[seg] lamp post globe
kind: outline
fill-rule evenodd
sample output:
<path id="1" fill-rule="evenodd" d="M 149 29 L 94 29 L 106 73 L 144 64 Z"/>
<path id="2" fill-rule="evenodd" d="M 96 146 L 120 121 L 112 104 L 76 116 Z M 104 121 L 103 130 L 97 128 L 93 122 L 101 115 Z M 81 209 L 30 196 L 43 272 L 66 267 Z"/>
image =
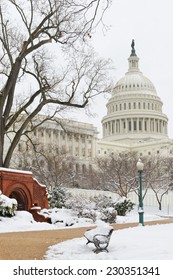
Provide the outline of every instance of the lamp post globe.
<path id="1" fill-rule="evenodd" d="M 139 207 L 138 211 L 139 215 L 139 224 L 143 226 L 144 226 L 144 215 L 143 204 L 142 189 L 142 176 L 144 165 L 141 160 L 140 158 L 137 163 L 137 168 L 139 175 Z"/>

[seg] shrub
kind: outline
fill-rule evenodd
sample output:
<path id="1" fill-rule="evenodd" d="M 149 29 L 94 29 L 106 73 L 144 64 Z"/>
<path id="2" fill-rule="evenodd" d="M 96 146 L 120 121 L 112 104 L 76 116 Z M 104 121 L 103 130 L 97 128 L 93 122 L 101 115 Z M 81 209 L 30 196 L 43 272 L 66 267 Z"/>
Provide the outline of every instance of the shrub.
<path id="1" fill-rule="evenodd" d="M 125 216 L 126 214 L 132 210 L 133 210 L 135 204 L 129 200 L 125 198 L 122 199 L 114 204 L 114 209 L 117 210 L 117 215 L 121 216 Z"/>
<path id="2" fill-rule="evenodd" d="M 60 208 L 64 207 L 66 193 L 64 189 L 57 187 L 58 188 L 53 188 L 52 190 L 48 192 L 49 196 L 48 195 L 49 200 L 49 204 L 50 208 Z"/>
<path id="3" fill-rule="evenodd" d="M 93 219 L 91 220 L 94 222 L 98 219 L 100 219 L 108 223 L 114 223 L 116 220 L 117 212 L 113 206 L 112 208 L 112 198 L 100 195 L 99 196 L 91 197 L 87 199 L 88 198 L 77 197 L 73 197 L 66 200 L 65 205 L 66 208 L 73 209 L 76 213 L 78 217 Z"/>
<path id="4" fill-rule="evenodd" d="M 7 217 L 11 217 L 15 215 L 15 211 L 17 210 L 17 201 L 14 199 L 9 198 L 1 193 L 0 194 L 0 216 Z"/>
<path id="5" fill-rule="evenodd" d="M 114 223 L 116 222 L 117 212 L 115 209 L 116 208 L 110 207 L 108 208 L 103 209 L 105 208 L 103 208 L 101 212 L 102 215 L 101 220 L 107 223 Z"/>

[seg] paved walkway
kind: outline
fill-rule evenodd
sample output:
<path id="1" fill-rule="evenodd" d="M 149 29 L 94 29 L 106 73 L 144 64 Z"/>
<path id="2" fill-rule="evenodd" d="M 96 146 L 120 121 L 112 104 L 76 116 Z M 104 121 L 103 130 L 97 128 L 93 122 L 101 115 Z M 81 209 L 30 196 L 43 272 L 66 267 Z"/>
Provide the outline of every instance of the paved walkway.
<path id="1" fill-rule="evenodd" d="M 84 233 L 88 228 L 71 228 L 55 230 L 34 231 L 28 232 L 22 232 L 4 233 L 0 233 L 0 260 L 32 260 L 36 259 L 38 260 L 42 260 L 44 255 L 48 248 L 50 246 L 63 241 L 79 237 L 82 237 Z M 132 227 L 138 226 L 138 223 L 125 223 L 123 224 L 115 224 L 113 225 L 116 230 Z M 146 222 L 145 225 L 163 224 L 173 223 L 173 218 L 168 219 L 163 219 L 165 220 Z"/>

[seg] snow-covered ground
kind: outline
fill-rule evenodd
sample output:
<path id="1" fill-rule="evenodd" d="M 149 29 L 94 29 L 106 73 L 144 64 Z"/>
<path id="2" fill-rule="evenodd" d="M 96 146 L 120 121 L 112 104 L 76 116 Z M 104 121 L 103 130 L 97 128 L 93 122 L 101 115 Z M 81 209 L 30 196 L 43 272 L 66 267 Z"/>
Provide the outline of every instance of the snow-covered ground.
<path id="1" fill-rule="evenodd" d="M 80 260 L 84 259 L 89 260 L 102 260 L 106 259 L 115 260 L 173 260 L 173 249 L 172 240 L 173 224 L 169 224 L 165 225 L 162 225 L 138 227 L 114 231 L 109 245 L 109 252 L 101 252 L 97 254 L 93 252 L 94 245 L 90 244 L 86 245 L 86 238 L 78 238 L 61 243 L 50 247 L 45 257 L 48 260 L 55 260 L 59 259 L 64 260 Z"/>
<path id="2" fill-rule="evenodd" d="M 94 259 L 98 260 L 102 259 L 131 260 L 138 260 L 142 259 L 149 260 L 173 260 L 173 249 L 172 240 L 173 224 L 168 224 L 166 225 L 144 226 L 145 227 L 139 226 L 137 227 L 114 231 L 109 246 L 109 252 L 102 252 L 96 255 L 93 251 L 94 247 L 93 245 L 86 245 L 86 240 L 84 237 L 66 241 L 50 247 L 46 254 L 45 259 L 49 260 L 64 259 L 74 260 L 79 259 L 87 259 L 89 260 Z M 82 219 L 78 219 L 72 214 L 70 210 L 62 209 L 54 213 L 54 219 L 58 220 L 59 222 L 55 224 L 39 223 L 34 221 L 30 213 L 24 211 L 17 212 L 17 215 L 11 218 L 6 218 L 0 217 L 0 232 L 28 231 L 35 230 L 53 230 L 63 228 L 80 227 L 94 225 L 90 220 Z M 146 208 L 144 216 L 145 221 L 162 219 L 164 218 L 159 216 L 173 216 L 173 209 L 169 209 L 169 214 L 167 210 L 161 212 L 154 208 Z M 117 223 L 138 222 L 138 216 L 137 209 L 135 209 L 125 217 L 117 217 Z M 68 224 L 74 224 L 69 227 L 65 226 Z"/>
<path id="3" fill-rule="evenodd" d="M 173 249 L 172 240 L 173 224 L 165 224 L 167 225 L 140 226 L 133 228 L 118 230 L 113 232 L 109 246 L 109 252 L 102 252 L 98 254 L 94 254 L 94 245 L 90 244 L 86 245 L 86 240 L 84 237 L 71 240 L 67 241 L 61 243 L 50 247 L 46 254 L 45 259 L 50 260 L 54 260 L 58 259 L 79 260 L 85 259 L 86 260 L 102 260 L 106 259 L 115 260 L 173 260 Z M 145 214 L 145 221 L 161 219 L 160 214 L 162 218 L 167 216 L 167 211 L 158 212 L 156 209 L 148 208 Z M 138 215 L 136 209 L 129 214 L 125 217 L 118 217 L 117 223 L 138 222 Z"/>
<path id="4" fill-rule="evenodd" d="M 42 223 L 36 222 L 30 213 L 26 211 L 17 211 L 15 217 L 8 218 L 0 217 L 0 232 L 10 232 L 23 231 L 42 230 L 46 230 L 66 228 L 70 227 L 82 227 L 94 225 L 91 219 L 77 218 L 76 215 L 71 210 L 67 209 L 56 209 L 51 213 L 51 217 L 54 224 Z M 173 209 L 170 211 L 168 216 L 167 210 L 159 211 L 155 208 L 146 207 L 144 214 L 144 220 L 149 221 L 163 219 L 163 217 L 172 216 L 173 218 Z M 116 223 L 121 223 L 138 222 L 139 218 L 137 209 L 135 209 L 123 217 L 118 215 Z M 59 221 L 56 224 L 55 221 Z"/>

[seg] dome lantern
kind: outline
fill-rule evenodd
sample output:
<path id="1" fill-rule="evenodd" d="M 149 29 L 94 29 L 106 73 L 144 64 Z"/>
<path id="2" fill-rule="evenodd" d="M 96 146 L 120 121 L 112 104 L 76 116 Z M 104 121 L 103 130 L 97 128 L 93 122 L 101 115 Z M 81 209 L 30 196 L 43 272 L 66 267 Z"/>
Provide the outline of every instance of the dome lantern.
<path id="1" fill-rule="evenodd" d="M 135 93 L 139 93 L 140 89 L 140 92 L 149 95 L 149 94 L 156 95 L 157 95 L 156 90 L 152 82 L 146 77 L 143 74 L 139 69 L 138 64 L 139 59 L 134 48 L 135 44 L 134 40 L 132 40 L 131 46 L 132 48 L 131 53 L 129 59 L 128 57 L 129 67 L 128 72 L 126 72 L 124 77 L 123 77 L 118 81 L 113 89 L 112 95 L 116 95 L 120 93 L 124 94 L 124 93 L 128 94 L 127 93 L 131 94 L 132 92 Z"/>
<path id="2" fill-rule="evenodd" d="M 134 46 L 135 46 L 135 44 L 134 40 L 132 40 L 131 47 L 132 47 L 131 54 L 128 60 L 129 62 L 129 68 L 128 70 L 129 72 L 134 71 L 139 71 L 138 64 L 139 59 L 136 54 Z"/>

